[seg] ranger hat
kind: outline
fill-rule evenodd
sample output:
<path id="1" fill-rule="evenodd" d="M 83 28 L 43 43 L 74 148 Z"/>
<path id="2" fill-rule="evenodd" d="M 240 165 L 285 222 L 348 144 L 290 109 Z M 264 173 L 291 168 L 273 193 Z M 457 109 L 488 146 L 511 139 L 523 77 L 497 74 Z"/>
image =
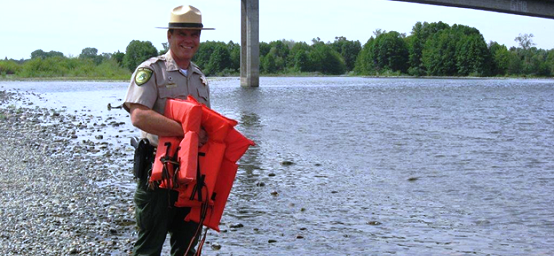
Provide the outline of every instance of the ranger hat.
<path id="1" fill-rule="evenodd" d="M 200 10 L 192 6 L 188 5 L 179 6 L 174 8 L 171 13 L 169 22 L 167 27 L 159 27 L 157 28 L 170 29 L 188 29 L 209 30 L 214 30 L 214 28 L 204 28 L 202 22 L 202 16 Z"/>

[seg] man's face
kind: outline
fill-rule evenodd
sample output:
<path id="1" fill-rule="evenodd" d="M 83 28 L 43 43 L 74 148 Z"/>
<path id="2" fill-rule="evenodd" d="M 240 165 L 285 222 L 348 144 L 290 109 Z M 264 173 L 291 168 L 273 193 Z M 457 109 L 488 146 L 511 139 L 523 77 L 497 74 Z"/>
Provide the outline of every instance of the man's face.
<path id="1" fill-rule="evenodd" d="M 168 30 L 168 41 L 170 45 L 170 49 L 176 62 L 189 61 L 191 60 L 198 49 L 200 44 L 200 30 L 184 29 L 174 29 L 172 34 Z"/>

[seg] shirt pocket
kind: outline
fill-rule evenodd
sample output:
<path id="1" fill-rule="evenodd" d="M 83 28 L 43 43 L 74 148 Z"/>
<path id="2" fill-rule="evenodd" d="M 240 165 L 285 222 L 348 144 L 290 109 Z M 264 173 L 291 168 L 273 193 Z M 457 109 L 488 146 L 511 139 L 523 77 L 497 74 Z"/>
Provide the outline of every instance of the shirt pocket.
<path id="1" fill-rule="evenodd" d="M 177 86 L 177 84 L 164 84 L 158 86 L 158 90 L 159 96 L 160 99 L 175 98 L 179 98 L 184 99 L 186 98 L 188 94 L 186 86 Z"/>

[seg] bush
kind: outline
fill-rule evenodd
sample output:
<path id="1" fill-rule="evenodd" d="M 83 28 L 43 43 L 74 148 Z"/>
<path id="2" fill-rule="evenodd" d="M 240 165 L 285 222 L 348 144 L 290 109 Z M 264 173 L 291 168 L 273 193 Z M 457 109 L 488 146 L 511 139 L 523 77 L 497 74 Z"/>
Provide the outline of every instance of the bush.
<path id="1" fill-rule="evenodd" d="M 31 59 L 19 67 L 19 71 L 15 73 L 17 77 L 36 78 L 59 78 L 63 77 L 70 78 L 99 78 L 119 80 L 128 80 L 131 74 L 127 69 L 120 66 L 115 59 L 105 59 L 97 66 L 94 59 L 86 58 L 49 57 L 44 59 L 40 58 Z"/>
<path id="2" fill-rule="evenodd" d="M 16 62 L 12 60 L 0 60 L 0 74 L 2 74 L 2 76 L 8 75 L 12 75 L 17 73 L 21 70 L 21 66 Z"/>

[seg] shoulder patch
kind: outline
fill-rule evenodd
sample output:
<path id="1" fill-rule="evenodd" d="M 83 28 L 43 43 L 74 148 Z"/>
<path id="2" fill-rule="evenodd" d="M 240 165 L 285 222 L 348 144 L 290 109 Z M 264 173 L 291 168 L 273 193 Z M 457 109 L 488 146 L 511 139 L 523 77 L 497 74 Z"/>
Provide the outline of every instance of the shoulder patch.
<path id="1" fill-rule="evenodd" d="M 140 86 L 145 83 L 148 82 L 151 77 L 153 72 L 151 69 L 145 68 L 139 68 L 136 73 L 135 77 L 135 81 L 138 86 Z"/>

